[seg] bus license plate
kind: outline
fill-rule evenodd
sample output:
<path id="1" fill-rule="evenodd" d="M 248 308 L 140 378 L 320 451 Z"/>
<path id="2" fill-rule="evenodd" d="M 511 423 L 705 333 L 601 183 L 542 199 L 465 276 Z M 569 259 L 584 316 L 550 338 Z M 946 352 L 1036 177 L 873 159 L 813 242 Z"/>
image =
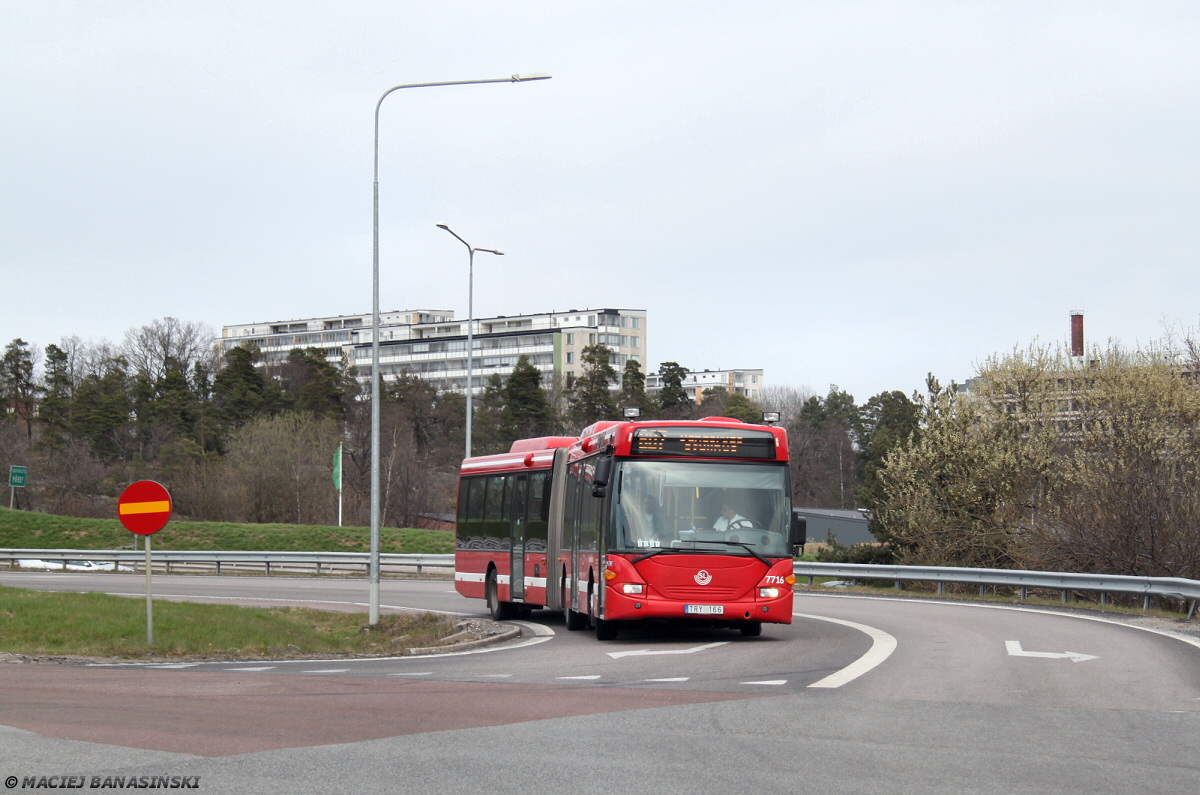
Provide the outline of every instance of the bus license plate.
<path id="1" fill-rule="evenodd" d="M 723 615 L 724 609 L 723 605 L 685 604 L 685 614 L 712 615 Z"/>

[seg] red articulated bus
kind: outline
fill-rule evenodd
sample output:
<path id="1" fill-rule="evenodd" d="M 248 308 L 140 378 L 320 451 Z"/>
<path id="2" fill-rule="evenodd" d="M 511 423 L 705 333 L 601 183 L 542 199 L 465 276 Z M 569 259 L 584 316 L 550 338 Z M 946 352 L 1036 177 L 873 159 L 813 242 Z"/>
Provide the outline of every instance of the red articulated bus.
<path id="1" fill-rule="evenodd" d="M 548 437 L 515 441 L 509 453 L 466 459 L 461 468 L 456 527 L 456 588 L 463 596 L 486 599 L 491 616 L 500 620 L 526 615 L 535 607 L 564 612 L 568 630 L 594 628 L 600 640 L 615 639 L 622 623 L 654 619 L 703 621 L 738 628 L 747 636 L 759 636 L 763 623 L 792 623 L 793 548 L 804 543 L 805 521 L 791 512 L 787 434 L 782 428 L 749 424 L 727 417 L 696 421 L 596 422 L 577 437 Z"/>

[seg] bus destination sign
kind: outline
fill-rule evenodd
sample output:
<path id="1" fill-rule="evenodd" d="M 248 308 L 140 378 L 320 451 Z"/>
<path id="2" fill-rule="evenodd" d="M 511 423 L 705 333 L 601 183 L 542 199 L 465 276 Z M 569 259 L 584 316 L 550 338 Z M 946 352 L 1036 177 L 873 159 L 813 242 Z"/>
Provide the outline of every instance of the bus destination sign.
<path id="1" fill-rule="evenodd" d="M 693 427 L 669 427 L 639 428 L 634 433 L 631 445 L 631 455 L 725 458 L 776 459 L 776 450 L 774 436 L 770 431 L 752 429 L 718 428 L 700 429 Z"/>

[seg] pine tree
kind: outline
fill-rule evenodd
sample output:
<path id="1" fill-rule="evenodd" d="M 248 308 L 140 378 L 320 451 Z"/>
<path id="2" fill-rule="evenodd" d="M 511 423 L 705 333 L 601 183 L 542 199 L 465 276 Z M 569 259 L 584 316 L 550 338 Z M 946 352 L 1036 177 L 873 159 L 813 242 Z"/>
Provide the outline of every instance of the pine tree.
<path id="1" fill-rule="evenodd" d="M 659 369 L 662 385 L 659 395 L 659 405 L 665 416 L 680 417 L 690 415 L 694 405 L 682 385 L 689 371 L 674 361 L 661 363 Z"/>
<path id="2" fill-rule="evenodd" d="M 596 344 L 585 347 L 581 353 L 582 372 L 572 385 L 570 400 L 570 410 L 572 418 L 583 427 L 599 420 L 618 419 L 618 410 L 609 385 L 618 381 L 618 375 L 610 363 L 611 351 L 604 345 Z"/>
<path id="3" fill-rule="evenodd" d="M 639 409 L 643 418 L 651 418 L 655 413 L 656 406 L 650 399 L 645 390 L 645 376 L 638 361 L 634 359 L 628 359 L 623 369 L 620 399 L 622 407 L 631 407 Z"/>
<path id="4" fill-rule="evenodd" d="M 545 392 L 541 387 L 542 373 L 532 365 L 526 355 L 521 355 L 504 387 L 504 406 L 501 412 L 501 434 L 511 440 L 547 435 L 552 431 L 554 424 L 553 409 Z"/>
<path id="5" fill-rule="evenodd" d="M 30 344 L 17 337 L 6 346 L 3 358 L 0 362 L 0 396 L 4 410 L 13 411 L 25 424 L 28 438 L 32 439 L 32 428 L 35 410 L 34 399 L 39 389 L 33 378 L 34 357 Z"/>

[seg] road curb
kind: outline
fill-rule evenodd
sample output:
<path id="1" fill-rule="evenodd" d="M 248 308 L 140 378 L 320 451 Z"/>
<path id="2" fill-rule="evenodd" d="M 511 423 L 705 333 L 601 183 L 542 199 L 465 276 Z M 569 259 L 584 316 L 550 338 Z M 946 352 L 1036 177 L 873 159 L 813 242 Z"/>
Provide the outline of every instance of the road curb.
<path id="1" fill-rule="evenodd" d="M 430 655 L 457 652 L 491 645 L 520 637 L 522 633 L 521 627 L 513 627 L 502 633 L 475 640 L 441 646 L 417 648 L 410 648 L 405 652 L 405 656 Z"/>

